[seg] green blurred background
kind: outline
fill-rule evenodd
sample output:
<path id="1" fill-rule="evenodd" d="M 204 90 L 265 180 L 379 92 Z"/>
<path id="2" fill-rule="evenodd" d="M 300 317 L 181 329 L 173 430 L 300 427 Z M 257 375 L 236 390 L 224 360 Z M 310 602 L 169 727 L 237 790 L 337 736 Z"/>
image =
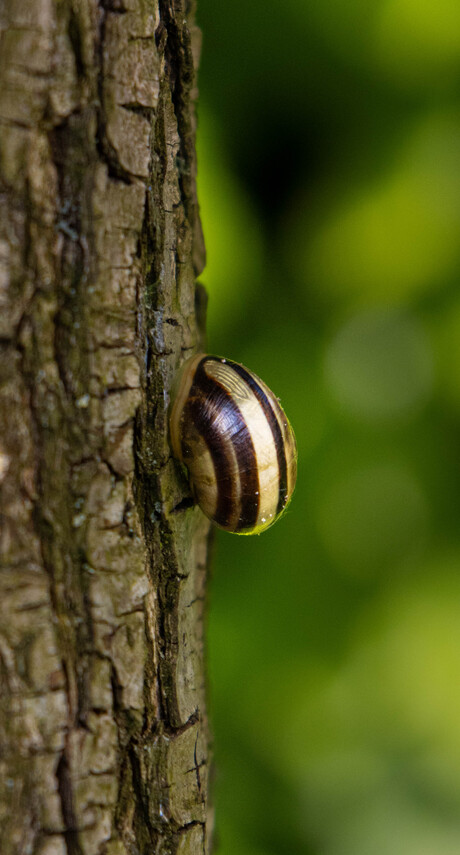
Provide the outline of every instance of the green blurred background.
<path id="1" fill-rule="evenodd" d="M 210 702 L 215 740 L 215 791 L 218 853 L 228 855 L 460 855 L 460 444 L 460 5 L 457 0 L 304 0 L 198 1 L 198 21 L 203 31 L 198 132 L 199 194 L 209 261 L 201 278 L 209 292 L 209 350 L 244 362 L 278 393 L 297 434 L 299 453 L 298 487 L 286 517 L 259 538 L 217 534 L 209 616 Z"/>

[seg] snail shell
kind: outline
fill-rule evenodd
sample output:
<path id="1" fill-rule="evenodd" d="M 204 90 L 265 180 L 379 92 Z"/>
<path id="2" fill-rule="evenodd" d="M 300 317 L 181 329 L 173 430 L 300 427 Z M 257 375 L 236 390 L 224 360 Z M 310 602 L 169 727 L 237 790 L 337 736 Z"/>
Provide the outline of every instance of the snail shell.
<path id="1" fill-rule="evenodd" d="M 173 453 L 187 468 L 192 489 L 201 510 L 220 528 L 240 534 L 258 534 L 273 524 L 284 511 L 292 495 L 296 481 L 297 453 L 295 437 L 289 422 L 276 397 L 256 375 L 238 363 L 210 355 L 198 354 L 184 363 L 173 389 L 173 401 L 170 414 L 170 430 Z"/>

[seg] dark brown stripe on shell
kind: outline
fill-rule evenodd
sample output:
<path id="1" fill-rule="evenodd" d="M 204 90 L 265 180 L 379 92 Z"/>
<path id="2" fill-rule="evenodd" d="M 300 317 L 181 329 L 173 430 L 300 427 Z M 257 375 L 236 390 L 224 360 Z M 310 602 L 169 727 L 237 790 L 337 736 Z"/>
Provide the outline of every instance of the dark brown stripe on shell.
<path id="1" fill-rule="evenodd" d="M 273 410 L 273 407 L 264 390 L 258 383 L 255 377 L 240 364 L 227 360 L 227 362 L 235 371 L 250 387 L 261 406 L 272 433 L 276 450 L 279 472 L 279 497 L 277 506 L 276 515 L 280 514 L 287 503 L 288 497 L 288 489 L 287 466 L 283 437 L 278 420 Z"/>
<path id="2" fill-rule="evenodd" d="M 204 440 L 211 454 L 216 474 L 218 493 L 217 507 L 214 519 L 221 526 L 228 528 L 234 515 L 237 499 L 231 465 L 225 444 L 231 442 L 235 453 L 240 480 L 240 511 L 237 523 L 230 526 L 235 532 L 256 527 L 259 510 L 259 484 L 256 454 L 252 438 L 241 413 L 232 397 L 220 383 L 206 374 L 204 363 L 210 358 L 205 356 L 197 366 L 187 405 L 196 428 Z M 222 439 L 222 427 L 228 435 L 228 439 Z"/>

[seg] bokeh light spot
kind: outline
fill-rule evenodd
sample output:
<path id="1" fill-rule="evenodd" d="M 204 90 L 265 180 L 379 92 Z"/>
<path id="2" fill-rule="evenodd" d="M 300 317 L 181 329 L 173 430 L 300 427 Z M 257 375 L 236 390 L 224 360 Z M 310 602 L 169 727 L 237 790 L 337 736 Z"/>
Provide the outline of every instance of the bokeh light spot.
<path id="1" fill-rule="evenodd" d="M 430 394 L 433 378 L 433 363 L 429 340 L 415 318 L 388 310 L 371 310 L 354 316 L 340 329 L 326 351 L 324 369 L 326 384 L 333 398 L 345 412 L 362 419 L 391 421 L 400 419 L 419 410 Z"/>
<path id="2" fill-rule="evenodd" d="M 374 466 L 345 475 L 329 486 L 319 506 L 318 515 L 318 528 L 325 551 L 337 566 L 358 577 L 374 576 L 383 569 L 396 568 L 400 562 L 417 553 L 424 544 L 428 517 L 427 502 L 421 487 L 415 478 L 405 469 L 396 465 L 379 463 Z"/>

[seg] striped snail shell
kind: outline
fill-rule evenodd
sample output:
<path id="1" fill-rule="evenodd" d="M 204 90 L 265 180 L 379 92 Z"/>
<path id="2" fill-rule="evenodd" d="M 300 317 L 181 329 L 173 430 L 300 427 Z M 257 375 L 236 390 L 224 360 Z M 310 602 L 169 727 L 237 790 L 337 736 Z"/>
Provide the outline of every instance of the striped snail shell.
<path id="1" fill-rule="evenodd" d="M 297 453 L 295 437 L 289 422 L 276 397 L 256 375 L 238 363 L 218 357 L 200 353 L 185 362 L 175 382 L 170 413 L 170 430 L 173 453 L 187 468 L 193 493 L 202 511 L 220 528 L 240 534 L 259 534 L 274 523 L 284 511 L 292 495 L 296 481 Z"/>

